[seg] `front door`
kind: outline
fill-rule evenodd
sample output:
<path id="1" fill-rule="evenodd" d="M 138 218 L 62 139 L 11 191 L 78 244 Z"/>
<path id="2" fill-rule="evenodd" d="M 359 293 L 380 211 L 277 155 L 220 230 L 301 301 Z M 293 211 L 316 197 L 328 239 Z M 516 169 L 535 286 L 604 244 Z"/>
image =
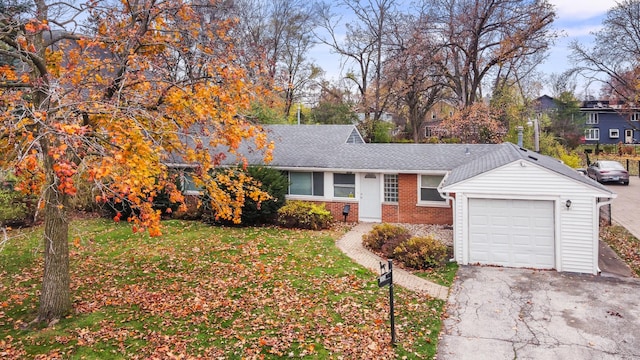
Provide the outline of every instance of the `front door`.
<path id="1" fill-rule="evenodd" d="M 359 221 L 377 222 L 381 222 L 381 193 L 380 182 L 381 174 L 372 173 L 360 174 L 360 188 L 359 211 Z"/>
<path id="2" fill-rule="evenodd" d="M 625 143 L 633 143 L 633 130 L 631 129 L 626 129 L 625 132 Z"/>

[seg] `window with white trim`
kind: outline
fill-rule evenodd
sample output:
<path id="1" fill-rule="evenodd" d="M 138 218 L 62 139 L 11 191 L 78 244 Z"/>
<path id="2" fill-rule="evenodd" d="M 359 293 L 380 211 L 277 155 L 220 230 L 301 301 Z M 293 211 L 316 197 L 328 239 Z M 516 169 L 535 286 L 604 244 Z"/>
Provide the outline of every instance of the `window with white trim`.
<path id="1" fill-rule="evenodd" d="M 586 124 L 591 125 L 598 124 L 599 122 L 599 114 L 597 113 L 589 113 L 586 122 Z"/>
<path id="2" fill-rule="evenodd" d="M 353 198 L 355 195 L 355 174 L 342 174 L 337 173 L 333 174 L 334 186 L 334 197 L 338 197 Z"/>
<path id="3" fill-rule="evenodd" d="M 420 191 L 419 198 L 420 202 L 445 202 L 445 200 L 440 194 L 437 189 L 444 177 L 444 175 L 420 175 L 419 187 Z"/>
<path id="4" fill-rule="evenodd" d="M 599 133 L 599 129 L 597 128 L 592 128 L 590 129 L 586 129 L 585 132 L 585 140 L 599 140 L 600 138 Z"/>
<path id="5" fill-rule="evenodd" d="M 397 174 L 384 174 L 384 202 L 398 202 L 398 178 Z"/>
<path id="6" fill-rule="evenodd" d="M 636 121 L 634 122 L 640 121 L 640 112 L 635 112 L 631 114 L 630 119 L 632 121 Z"/>
<path id="7" fill-rule="evenodd" d="M 288 194 L 293 195 L 299 195 L 322 196 L 324 195 L 324 174 L 321 172 L 288 172 L 289 188 Z"/>
<path id="8" fill-rule="evenodd" d="M 196 185 L 193 178 L 192 171 L 188 170 L 180 171 L 180 183 L 183 194 L 188 195 L 200 195 L 203 188 L 200 186 Z"/>
<path id="9" fill-rule="evenodd" d="M 619 130 L 617 129 L 609 129 L 609 138 L 613 138 L 615 139 L 619 138 Z"/>

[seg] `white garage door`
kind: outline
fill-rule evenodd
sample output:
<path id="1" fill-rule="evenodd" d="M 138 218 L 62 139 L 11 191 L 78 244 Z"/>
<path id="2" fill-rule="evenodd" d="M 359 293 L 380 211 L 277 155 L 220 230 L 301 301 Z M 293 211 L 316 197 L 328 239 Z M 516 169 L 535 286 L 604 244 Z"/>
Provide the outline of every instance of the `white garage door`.
<path id="1" fill-rule="evenodd" d="M 488 199 L 469 199 L 469 257 L 470 263 L 488 264 L 512 267 L 526 267 L 548 269 L 555 268 L 554 253 L 554 203 L 550 201 L 520 200 Z"/>

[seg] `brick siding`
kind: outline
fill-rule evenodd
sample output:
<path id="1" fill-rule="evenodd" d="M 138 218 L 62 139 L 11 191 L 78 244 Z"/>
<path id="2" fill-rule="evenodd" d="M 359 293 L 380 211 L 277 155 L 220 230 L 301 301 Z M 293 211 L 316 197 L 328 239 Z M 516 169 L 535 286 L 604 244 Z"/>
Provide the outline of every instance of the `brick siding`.
<path id="1" fill-rule="evenodd" d="M 398 174 L 398 181 L 399 199 L 398 203 L 382 203 L 382 221 L 393 223 L 432 224 L 449 225 L 453 225 L 453 212 L 451 207 L 440 207 L 418 206 L 418 192 L 417 188 L 418 184 L 418 178 L 416 174 Z M 336 220 L 345 220 L 342 212 L 345 202 L 323 202 Z M 350 211 L 346 221 L 350 222 L 357 222 L 359 217 L 358 203 L 354 202 L 349 202 L 350 206 Z"/>
<path id="2" fill-rule="evenodd" d="M 398 174 L 398 180 L 399 200 L 397 205 L 386 204 L 383 206 L 383 221 L 387 222 L 410 223 L 417 224 L 421 223 L 428 224 L 434 224 L 453 225 L 453 213 L 451 207 L 440 207 L 418 206 L 418 175 L 414 174 Z M 386 208 L 396 207 L 396 209 L 384 209 Z M 388 219 L 384 217 L 386 215 L 390 216 Z"/>
<path id="3" fill-rule="evenodd" d="M 344 221 L 343 209 L 346 204 L 350 204 L 350 209 L 346 221 L 349 222 L 357 222 L 359 218 L 358 203 L 356 202 L 323 202 L 325 206 L 332 214 L 334 220 L 340 221 Z"/>

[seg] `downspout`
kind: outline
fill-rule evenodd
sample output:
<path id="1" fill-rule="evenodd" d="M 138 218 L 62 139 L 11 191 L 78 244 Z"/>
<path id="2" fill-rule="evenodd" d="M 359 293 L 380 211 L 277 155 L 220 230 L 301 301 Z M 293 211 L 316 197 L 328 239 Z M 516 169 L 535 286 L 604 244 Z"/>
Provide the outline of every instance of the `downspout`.
<path id="1" fill-rule="evenodd" d="M 437 190 L 442 198 L 443 197 L 446 201 L 450 201 L 452 210 L 453 222 L 453 241 L 454 251 L 453 258 L 449 259 L 449 263 L 455 261 L 456 239 L 456 217 L 455 198 L 451 196 L 449 192 L 442 192 L 442 184 L 445 183 L 450 173 L 447 173 L 437 188 Z"/>
<path id="2" fill-rule="evenodd" d="M 598 231 L 600 227 L 600 209 L 601 207 L 606 205 L 610 205 L 615 197 L 611 197 L 606 201 L 602 201 L 604 202 L 597 201 L 597 215 Z M 601 270 L 598 265 L 596 265 L 598 274 L 600 274 Z M 596 264 L 600 263 L 599 262 L 598 259 L 596 259 Z M 600 241 L 599 238 L 599 231 L 598 234 L 598 242 Z M 597 245 L 599 246 L 599 242 Z M 612 214 L 609 215 L 612 216 Z"/>

